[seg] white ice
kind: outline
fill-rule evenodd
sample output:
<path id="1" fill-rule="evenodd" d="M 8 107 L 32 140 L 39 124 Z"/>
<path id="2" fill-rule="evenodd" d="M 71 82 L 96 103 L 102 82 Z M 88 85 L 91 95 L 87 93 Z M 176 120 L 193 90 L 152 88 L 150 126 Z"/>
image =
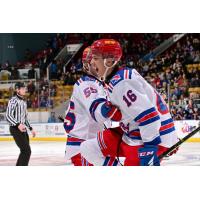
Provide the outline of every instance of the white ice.
<path id="1" fill-rule="evenodd" d="M 69 161 L 67 162 L 64 157 L 65 147 L 65 142 L 42 142 L 33 141 L 31 144 L 32 153 L 29 165 L 34 166 L 61 166 L 65 165 L 67 166 L 71 165 Z M 179 151 L 177 154 L 165 159 L 162 163 L 162 165 L 167 166 L 200 166 L 200 143 L 186 143 L 181 146 Z M 1 141 L 0 144 L 0 166 L 14 166 L 19 153 L 19 150 L 14 142 L 14 141 L 5 142 Z"/>
<path id="2" fill-rule="evenodd" d="M 69 165 L 69 161 L 67 163 L 64 157 L 65 153 L 65 143 L 67 142 L 44 142 L 32 141 L 30 145 L 31 145 L 31 152 L 32 150 L 31 158 L 29 164 L 29 165 L 34 166 L 54 166 Z M 11 166 L 15 165 L 17 158 L 19 154 L 19 150 L 14 141 L 5 142 L 3 141 L 1 142 L 0 143 L 0 166 Z"/>

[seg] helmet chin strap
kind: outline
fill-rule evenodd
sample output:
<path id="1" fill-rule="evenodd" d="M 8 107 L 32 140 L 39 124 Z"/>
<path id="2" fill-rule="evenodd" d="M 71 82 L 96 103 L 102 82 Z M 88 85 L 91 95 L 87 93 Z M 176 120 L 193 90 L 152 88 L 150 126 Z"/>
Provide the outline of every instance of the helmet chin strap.
<path id="1" fill-rule="evenodd" d="M 91 70 L 91 66 L 88 62 L 87 65 L 88 68 L 87 73 L 90 75 L 92 75 Z"/>
<path id="2" fill-rule="evenodd" d="M 107 66 L 106 63 L 107 59 L 104 59 L 104 66 L 106 69 L 102 77 L 100 77 L 101 82 L 102 81 L 105 81 L 107 76 L 107 73 L 109 69 L 114 67 L 117 63 L 117 61 L 114 62 L 112 66 Z"/>
<path id="3" fill-rule="evenodd" d="M 88 75 L 92 75 L 91 70 L 91 66 L 88 62 L 87 64 L 87 68 L 85 67 L 84 66 L 85 73 L 90 74 Z M 87 69 L 88 69 L 88 70 L 87 71 Z"/>
<path id="4" fill-rule="evenodd" d="M 85 70 L 87 74 L 92 76 L 96 78 L 97 80 L 101 81 L 98 76 L 98 75 L 91 72 L 91 66 L 88 62 L 87 67 L 88 65 L 88 70 Z"/>

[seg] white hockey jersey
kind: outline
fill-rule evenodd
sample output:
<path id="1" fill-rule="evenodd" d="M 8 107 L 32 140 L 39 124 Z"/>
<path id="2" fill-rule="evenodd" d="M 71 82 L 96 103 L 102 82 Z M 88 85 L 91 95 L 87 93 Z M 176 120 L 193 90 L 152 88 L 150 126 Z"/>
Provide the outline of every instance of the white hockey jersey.
<path id="1" fill-rule="evenodd" d="M 84 140 L 90 139 L 96 137 L 97 132 L 104 129 L 104 125 L 96 122 L 91 116 L 89 112 L 89 109 L 91 102 L 97 98 L 106 98 L 103 86 L 101 83 L 94 78 L 90 76 L 83 76 L 76 82 L 74 86 L 72 95 L 69 104 L 66 114 L 64 125 L 64 127 L 66 131 L 70 136 Z"/>
<path id="2" fill-rule="evenodd" d="M 164 146 L 169 147 L 176 143 L 178 140 L 175 130 L 174 123 L 168 110 L 167 106 L 162 98 L 152 86 L 134 69 L 124 68 L 119 70 L 111 79 L 108 86 L 109 96 L 110 100 L 114 105 L 118 106 L 122 113 L 122 119 L 120 123 L 121 128 L 124 130 L 123 141 L 132 146 L 143 144 L 155 145 L 159 144 Z M 98 108 L 90 115 L 95 116 L 98 122 L 102 122 L 106 119 L 101 115 L 101 108 L 100 102 Z"/>

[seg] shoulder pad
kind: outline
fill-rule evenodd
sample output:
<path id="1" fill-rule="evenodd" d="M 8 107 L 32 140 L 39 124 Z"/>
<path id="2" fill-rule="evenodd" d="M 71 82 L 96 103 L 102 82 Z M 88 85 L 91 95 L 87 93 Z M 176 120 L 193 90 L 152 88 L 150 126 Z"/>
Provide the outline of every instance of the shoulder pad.
<path id="1" fill-rule="evenodd" d="M 123 80 L 127 79 L 131 79 L 132 73 L 132 69 L 131 69 L 127 67 L 126 68 L 120 69 L 111 79 L 109 83 L 109 88 L 107 89 L 111 88 L 109 89 L 113 89 L 113 87 L 117 85 L 117 84 Z"/>
<path id="2" fill-rule="evenodd" d="M 78 80 L 76 83 L 78 86 L 82 83 L 88 81 L 96 82 L 97 84 L 102 85 L 100 81 L 99 81 L 93 77 L 89 76 L 83 76 L 79 79 Z"/>

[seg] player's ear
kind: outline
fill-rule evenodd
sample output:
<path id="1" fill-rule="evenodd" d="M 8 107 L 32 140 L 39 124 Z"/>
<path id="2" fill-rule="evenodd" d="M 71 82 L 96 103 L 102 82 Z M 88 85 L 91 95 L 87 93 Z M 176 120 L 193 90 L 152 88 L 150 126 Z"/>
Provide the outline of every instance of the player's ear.
<path id="1" fill-rule="evenodd" d="M 106 61 L 106 65 L 109 67 L 113 66 L 113 65 L 115 62 L 116 61 L 112 58 L 107 58 Z"/>

